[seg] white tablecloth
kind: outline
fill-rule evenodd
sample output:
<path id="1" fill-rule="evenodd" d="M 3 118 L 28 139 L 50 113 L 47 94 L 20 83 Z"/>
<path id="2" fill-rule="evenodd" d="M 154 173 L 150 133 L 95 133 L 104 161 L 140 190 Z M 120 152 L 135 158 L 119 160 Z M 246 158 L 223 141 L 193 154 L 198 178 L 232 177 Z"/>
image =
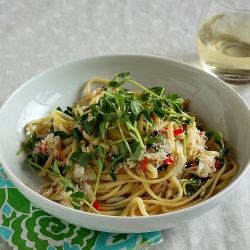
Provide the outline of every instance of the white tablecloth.
<path id="1" fill-rule="evenodd" d="M 204 1 L 198 0 L 189 1 L 185 0 L 150 0 L 132 0 L 122 1 L 108 0 L 104 1 L 90 0 L 73 1 L 67 0 L 0 0 L 0 90 L 0 105 L 22 84 L 35 75 L 54 66 L 77 59 L 96 55 L 125 53 L 140 54 L 146 54 L 171 58 L 201 67 L 197 55 L 195 37 L 197 21 Z M 204 216 L 177 227 L 162 231 L 164 242 L 153 249 L 176 249 L 180 250 L 195 249 L 234 249 L 241 250 L 250 248 L 250 171 L 234 193 L 219 206 Z M 250 106 L 250 84 L 233 86 Z M 0 249 L 9 249 L 1 239 Z"/>

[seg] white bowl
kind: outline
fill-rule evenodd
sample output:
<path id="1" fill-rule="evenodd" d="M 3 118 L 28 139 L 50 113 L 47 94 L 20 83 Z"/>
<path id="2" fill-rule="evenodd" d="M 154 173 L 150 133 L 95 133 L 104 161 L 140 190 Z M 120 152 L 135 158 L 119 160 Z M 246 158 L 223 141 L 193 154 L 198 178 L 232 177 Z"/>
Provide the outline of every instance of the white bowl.
<path id="1" fill-rule="evenodd" d="M 250 115 L 248 107 L 235 91 L 222 81 L 203 71 L 189 65 L 169 59 L 142 55 L 110 55 L 83 59 L 60 66 L 47 71 L 31 79 L 13 93 L 1 108 L 0 115 L 1 126 L 0 133 L 0 158 L 4 168 L 13 183 L 23 195 L 27 197 L 31 202 L 49 213 L 70 223 L 94 230 L 119 233 L 146 232 L 170 228 L 202 215 L 218 205 L 237 187 L 248 169 L 250 156 L 249 152 L 250 142 L 246 132 L 250 126 Z M 96 215 L 68 208 L 48 200 L 35 192 L 43 182 L 32 169 L 24 167 L 25 154 L 15 155 L 25 137 L 25 126 L 29 121 L 49 114 L 51 109 L 60 106 L 64 109 L 74 103 L 82 94 L 83 84 L 93 77 L 101 77 L 112 79 L 116 73 L 131 72 L 131 78 L 147 87 L 160 86 L 165 86 L 168 93 L 177 92 L 187 99 L 191 99 L 190 110 L 194 111 L 209 128 L 220 130 L 227 141 L 239 167 L 238 173 L 224 190 L 210 199 L 192 207 L 171 213 L 146 217 L 120 217 Z"/>

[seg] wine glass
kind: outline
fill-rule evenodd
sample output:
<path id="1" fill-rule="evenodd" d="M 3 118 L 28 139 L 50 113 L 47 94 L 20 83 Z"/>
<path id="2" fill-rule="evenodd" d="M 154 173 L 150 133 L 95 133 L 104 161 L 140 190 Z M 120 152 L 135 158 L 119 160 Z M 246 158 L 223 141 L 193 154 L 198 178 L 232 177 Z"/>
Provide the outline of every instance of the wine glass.
<path id="1" fill-rule="evenodd" d="M 198 52 L 201 63 L 206 71 L 215 75 L 225 81 L 250 81 L 250 8 L 249 1 L 245 0 L 240 1 L 236 0 L 206 0 L 201 12 L 197 29 L 196 38 Z"/>

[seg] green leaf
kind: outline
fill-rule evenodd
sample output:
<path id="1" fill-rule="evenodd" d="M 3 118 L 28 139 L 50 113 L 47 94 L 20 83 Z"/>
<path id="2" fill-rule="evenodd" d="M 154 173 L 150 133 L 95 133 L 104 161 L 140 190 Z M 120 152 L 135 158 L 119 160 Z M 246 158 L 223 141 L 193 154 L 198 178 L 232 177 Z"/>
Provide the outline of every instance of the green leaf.
<path id="1" fill-rule="evenodd" d="M 117 179 L 117 177 L 115 173 L 115 164 L 119 162 L 123 162 L 124 160 L 124 155 L 113 155 L 112 158 L 113 158 L 109 168 L 109 174 L 113 180 L 114 181 L 118 180 Z"/>
<path id="2" fill-rule="evenodd" d="M 73 191 L 75 190 L 75 187 L 74 186 L 71 182 L 64 178 L 63 178 L 59 181 L 61 181 L 61 183 L 69 189 Z"/>
<path id="3" fill-rule="evenodd" d="M 61 176 L 60 170 L 59 170 L 56 159 L 54 159 L 54 162 L 53 167 L 51 166 L 52 171 L 58 175 Z"/>
<path id="4" fill-rule="evenodd" d="M 129 112 L 125 110 L 125 111 L 122 112 L 120 116 L 120 120 L 125 123 L 129 121 L 130 120 L 131 112 Z"/>
<path id="5" fill-rule="evenodd" d="M 125 96 L 124 95 L 128 90 L 125 88 L 121 87 L 118 92 L 115 92 L 119 95 Z"/>
<path id="6" fill-rule="evenodd" d="M 197 189 L 201 184 L 201 179 L 197 178 L 192 178 L 188 181 L 188 185 L 191 185 L 192 187 Z"/>
<path id="7" fill-rule="evenodd" d="M 143 91 L 139 97 L 138 96 L 138 100 L 140 100 L 144 102 L 150 101 L 149 100 L 152 96 L 150 93 Z"/>
<path id="8" fill-rule="evenodd" d="M 116 163 L 123 162 L 124 160 L 124 156 L 126 155 L 112 155 L 113 160 L 112 161 L 111 166 L 110 164 L 111 167 L 109 168 L 113 169 L 113 168 Z"/>
<path id="9" fill-rule="evenodd" d="M 79 192 L 75 192 L 71 194 L 70 195 L 71 198 L 78 201 L 83 201 L 87 198 L 85 198 L 85 194 L 83 192 L 77 191 Z"/>
<path id="10" fill-rule="evenodd" d="M 82 167 L 83 165 L 83 167 L 88 165 L 93 159 L 94 158 L 93 153 L 87 152 L 81 152 L 78 151 L 74 152 L 70 158 L 71 159 L 76 160 Z"/>
<path id="11" fill-rule="evenodd" d="M 176 113 L 181 114 L 182 114 L 182 108 L 178 105 L 175 103 L 173 103 L 173 108 Z"/>
<path id="12" fill-rule="evenodd" d="M 229 152 L 230 151 L 226 148 L 222 148 L 219 150 L 220 154 L 221 157 L 225 157 Z"/>
<path id="13" fill-rule="evenodd" d="M 107 138 L 107 132 L 106 123 L 104 122 L 103 121 L 100 125 L 100 132 L 101 136 L 103 139 L 104 140 L 108 139 Z"/>
<path id="14" fill-rule="evenodd" d="M 218 165 L 221 167 L 223 167 L 224 163 L 225 163 L 224 158 L 220 158 L 219 161 L 220 164 Z"/>
<path id="15" fill-rule="evenodd" d="M 94 138 L 97 138 L 102 135 L 101 134 L 99 123 L 97 122 L 94 127 Z"/>
<path id="16" fill-rule="evenodd" d="M 102 158 L 105 158 L 106 154 L 106 150 L 104 149 L 105 148 L 100 145 L 95 145 L 94 148 L 96 153 L 98 153 L 98 156 Z"/>
<path id="17" fill-rule="evenodd" d="M 142 148 L 140 144 L 141 143 L 134 143 L 131 148 L 131 149 L 133 150 L 131 151 L 135 153 L 131 156 L 130 161 L 132 162 L 136 161 L 140 158 L 142 150 Z M 136 148 L 135 149 L 134 151 L 132 148 Z"/>
<path id="18" fill-rule="evenodd" d="M 153 106 L 157 109 L 161 109 L 162 107 L 162 102 L 159 100 L 157 99 L 153 101 Z"/>
<path id="19" fill-rule="evenodd" d="M 34 165 L 36 165 L 43 166 L 46 162 L 48 157 L 45 155 L 40 153 L 36 153 L 38 154 L 35 154 L 27 156 L 26 160 L 29 162 L 34 169 L 38 170 L 39 168 Z"/>
<path id="20" fill-rule="evenodd" d="M 131 92 L 125 92 L 124 94 L 123 92 L 123 97 L 128 100 L 135 100 L 136 96 L 135 93 Z"/>
<path id="21" fill-rule="evenodd" d="M 115 94 L 114 97 L 116 101 L 118 107 L 122 110 L 123 109 L 125 105 L 125 101 L 122 95 L 118 94 Z"/>
<path id="22" fill-rule="evenodd" d="M 134 125 L 136 128 L 135 122 L 139 120 L 140 119 L 140 115 L 137 115 L 131 114 L 129 118 L 131 124 L 135 124 Z"/>
<path id="23" fill-rule="evenodd" d="M 68 165 L 65 167 L 65 172 L 68 173 L 69 173 L 72 168 L 72 166 Z"/>
<path id="24" fill-rule="evenodd" d="M 131 73 L 129 72 L 123 72 L 125 73 L 121 73 L 117 74 L 117 76 L 122 78 L 125 79 L 130 79 Z"/>
<path id="25" fill-rule="evenodd" d="M 129 153 L 127 146 L 125 142 L 126 141 L 121 141 L 119 144 L 118 151 L 120 155 L 124 155 Z"/>
<path id="26" fill-rule="evenodd" d="M 99 123 L 100 123 L 104 121 L 103 116 L 103 114 L 99 113 L 97 113 L 95 117 L 95 118 L 98 124 Z"/>
<path id="27" fill-rule="evenodd" d="M 171 116 L 170 118 L 171 120 L 176 122 L 177 123 L 182 124 L 186 124 L 182 122 L 182 117 L 175 116 Z"/>
<path id="28" fill-rule="evenodd" d="M 84 129 L 86 132 L 86 133 L 90 135 L 92 129 L 95 125 L 96 123 L 96 119 L 94 118 L 88 122 L 84 125 Z"/>
<path id="29" fill-rule="evenodd" d="M 156 144 L 152 143 L 154 144 L 147 144 L 147 147 L 152 147 L 152 150 L 153 148 L 156 152 L 160 150 L 159 149 Z"/>
<path id="30" fill-rule="evenodd" d="M 98 108 L 97 104 L 93 104 L 89 106 L 90 111 L 93 116 L 95 117 L 99 112 L 97 106 Z"/>
<path id="31" fill-rule="evenodd" d="M 181 122 L 184 124 L 189 125 L 192 123 L 191 119 L 188 119 Z"/>
<path id="32" fill-rule="evenodd" d="M 74 111 L 73 110 L 73 108 L 69 106 L 67 106 L 67 110 L 70 112 Z"/>
<path id="33" fill-rule="evenodd" d="M 67 110 L 66 110 L 62 112 L 68 115 L 68 116 L 73 117 L 73 115 L 71 111 Z"/>
<path id="34" fill-rule="evenodd" d="M 207 136 L 205 137 L 212 138 L 213 138 L 217 144 L 223 148 L 224 146 L 224 145 L 221 132 L 217 130 L 212 130 L 210 131 L 206 131 L 205 135 Z"/>
<path id="35" fill-rule="evenodd" d="M 195 193 L 196 189 L 197 191 L 198 189 L 201 185 L 201 179 L 200 179 L 195 176 L 195 177 L 192 178 L 185 182 L 184 181 L 183 187 L 184 195 L 186 195 L 190 196 Z M 189 188 L 188 190 L 186 187 L 187 185 Z"/>
<path id="36" fill-rule="evenodd" d="M 138 115 L 140 112 L 140 108 L 139 104 L 135 101 L 132 101 L 131 104 L 131 110 L 133 114 Z"/>
<path id="37" fill-rule="evenodd" d="M 114 182 L 115 181 L 117 180 L 117 176 L 116 175 L 113 171 L 109 171 L 109 174 Z"/>
<path id="38" fill-rule="evenodd" d="M 175 92 L 175 93 L 168 94 L 167 97 L 169 99 L 173 101 L 184 102 L 184 100 L 179 94 Z"/>
<path id="39" fill-rule="evenodd" d="M 66 133 L 63 131 L 55 131 L 54 134 L 54 136 L 58 136 L 63 140 L 65 140 L 71 137 L 73 135 L 71 134 Z"/>
<path id="40" fill-rule="evenodd" d="M 110 113 L 112 110 L 111 106 L 112 106 L 109 100 L 107 100 L 109 99 L 104 97 L 100 99 L 99 99 L 98 103 L 100 110 L 104 113 Z"/>
<path id="41" fill-rule="evenodd" d="M 186 192 L 189 197 L 193 195 L 196 191 L 197 190 L 192 189 L 191 190 L 187 190 Z"/>
<path id="42" fill-rule="evenodd" d="M 165 88 L 163 87 L 154 87 L 150 89 L 149 90 L 159 96 L 162 96 L 164 94 L 165 90 Z"/>
<path id="43" fill-rule="evenodd" d="M 149 111 L 145 109 L 142 111 L 142 113 L 144 121 L 150 125 L 151 127 L 153 125 L 153 121 L 150 115 L 150 111 Z"/>
<path id="44" fill-rule="evenodd" d="M 154 115 L 156 115 L 160 118 L 164 118 L 165 116 L 165 111 L 162 109 L 158 108 L 154 108 L 153 112 L 156 114 Z"/>
<path id="45" fill-rule="evenodd" d="M 118 117 L 117 119 L 117 114 L 105 114 L 104 119 L 104 121 L 111 123 L 109 124 L 113 124 L 117 121 Z"/>
<path id="46" fill-rule="evenodd" d="M 34 133 L 29 135 L 28 137 L 29 139 L 28 146 L 32 151 L 34 149 L 37 137 L 36 136 L 36 132 L 34 132 Z"/>
<path id="47" fill-rule="evenodd" d="M 158 135 L 154 137 L 150 137 L 147 139 L 147 143 L 151 144 L 156 143 L 162 141 L 165 136 L 162 134 L 158 134 Z"/>
<path id="48" fill-rule="evenodd" d="M 166 98 L 165 97 L 163 101 L 166 106 L 172 109 L 173 109 L 173 105 L 171 101 Z"/>
<path id="49" fill-rule="evenodd" d="M 168 95 L 167 95 L 164 101 L 165 104 L 171 108 L 175 110 L 175 112 L 180 113 L 182 113 L 183 108 L 183 104 L 184 100 L 178 93 L 172 93 Z"/>
<path id="50" fill-rule="evenodd" d="M 50 128 L 52 134 L 53 132 L 54 134 L 54 127 L 53 122 Z"/>
<path id="51" fill-rule="evenodd" d="M 124 81 L 119 82 L 115 80 L 110 81 L 108 84 L 107 82 L 108 91 L 110 94 L 110 90 L 116 89 L 117 88 L 124 84 Z"/>
<path id="52" fill-rule="evenodd" d="M 73 137 L 77 142 L 78 144 L 80 141 L 81 137 L 81 133 L 78 128 L 74 128 L 73 131 Z"/>
<path id="53" fill-rule="evenodd" d="M 81 206 L 72 200 L 70 199 L 68 199 L 71 204 L 75 209 L 80 210 L 81 208 Z"/>

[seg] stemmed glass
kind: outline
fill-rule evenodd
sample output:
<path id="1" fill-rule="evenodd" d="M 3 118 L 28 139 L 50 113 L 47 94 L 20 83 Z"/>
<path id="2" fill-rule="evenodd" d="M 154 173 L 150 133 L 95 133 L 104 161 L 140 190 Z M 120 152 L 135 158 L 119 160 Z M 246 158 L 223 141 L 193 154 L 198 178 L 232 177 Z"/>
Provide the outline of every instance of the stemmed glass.
<path id="1" fill-rule="evenodd" d="M 227 0 L 207 0 L 205 3 L 201 12 L 197 29 L 197 34 L 196 38 L 199 57 L 202 64 L 206 71 L 213 74 L 226 81 L 246 81 L 250 80 L 250 5 L 246 6 L 249 1 Z"/>

